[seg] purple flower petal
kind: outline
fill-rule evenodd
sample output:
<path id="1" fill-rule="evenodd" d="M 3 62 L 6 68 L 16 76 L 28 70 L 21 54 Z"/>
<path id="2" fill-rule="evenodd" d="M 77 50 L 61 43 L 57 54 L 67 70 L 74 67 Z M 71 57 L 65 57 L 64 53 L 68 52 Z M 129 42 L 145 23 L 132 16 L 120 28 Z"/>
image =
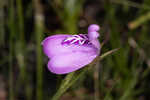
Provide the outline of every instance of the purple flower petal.
<path id="1" fill-rule="evenodd" d="M 48 66 L 49 70 L 54 73 L 59 74 L 65 74 L 71 72 L 72 72 L 79 69 L 92 62 L 94 58 L 98 55 L 95 53 L 95 54 L 88 52 L 89 53 L 85 52 L 76 52 L 72 53 L 66 53 L 62 54 L 52 57 L 53 58 L 49 61 Z"/>
<path id="2" fill-rule="evenodd" d="M 44 52 L 49 58 L 53 56 L 53 55 L 57 55 L 59 53 L 67 52 L 68 49 L 64 48 L 63 44 L 62 46 L 61 43 L 62 41 L 69 36 L 71 35 L 55 35 L 47 37 L 44 41 L 43 39 L 42 46 L 43 44 L 43 50 Z"/>

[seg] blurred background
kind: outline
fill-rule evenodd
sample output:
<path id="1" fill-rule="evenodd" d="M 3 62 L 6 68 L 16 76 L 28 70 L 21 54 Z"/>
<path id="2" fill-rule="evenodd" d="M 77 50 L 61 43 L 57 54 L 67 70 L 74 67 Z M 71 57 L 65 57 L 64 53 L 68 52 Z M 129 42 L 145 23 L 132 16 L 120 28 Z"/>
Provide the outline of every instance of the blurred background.
<path id="1" fill-rule="evenodd" d="M 0 3 L 0 100 L 150 100 L 150 34 L 150 0 L 1 0 Z M 43 54 L 42 49 L 41 42 L 45 37 L 56 34 L 72 34 L 87 33 L 87 27 L 91 24 L 97 24 L 101 26 L 99 42 L 104 43 L 100 53 L 102 54 L 116 48 L 120 48 L 118 51 L 102 60 L 96 66 L 92 66 L 92 68 L 84 73 L 82 73 L 84 68 L 68 75 L 56 75 L 51 73 L 47 68 L 48 58 Z"/>

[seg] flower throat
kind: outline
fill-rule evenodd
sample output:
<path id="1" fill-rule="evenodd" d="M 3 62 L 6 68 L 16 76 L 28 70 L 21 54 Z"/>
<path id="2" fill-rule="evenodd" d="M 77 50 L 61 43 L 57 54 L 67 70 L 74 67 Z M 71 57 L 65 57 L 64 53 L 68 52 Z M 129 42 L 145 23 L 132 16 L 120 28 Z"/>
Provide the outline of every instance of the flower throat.
<path id="1" fill-rule="evenodd" d="M 82 45 L 86 45 L 86 44 L 90 45 L 91 43 L 89 40 L 88 35 L 84 34 L 80 34 L 78 35 L 73 35 L 69 37 L 68 37 L 62 41 L 62 44 L 66 44 L 70 45 L 71 44 Z"/>

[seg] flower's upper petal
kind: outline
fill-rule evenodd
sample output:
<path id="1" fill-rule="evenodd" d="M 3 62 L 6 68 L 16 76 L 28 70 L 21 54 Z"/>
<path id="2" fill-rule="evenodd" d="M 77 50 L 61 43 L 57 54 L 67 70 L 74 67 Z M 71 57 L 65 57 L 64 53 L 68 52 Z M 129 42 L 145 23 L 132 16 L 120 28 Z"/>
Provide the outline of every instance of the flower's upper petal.
<path id="1" fill-rule="evenodd" d="M 52 57 L 48 64 L 48 67 L 50 71 L 56 74 L 65 74 L 71 72 L 72 72 L 79 69 L 92 62 L 98 54 L 96 53 L 98 52 L 93 53 L 95 52 L 76 52 L 72 53 L 66 53 L 55 56 Z"/>
<path id="2" fill-rule="evenodd" d="M 43 47 L 44 53 L 50 58 L 56 55 L 58 55 L 62 53 L 66 53 L 79 52 L 79 51 L 84 52 L 89 52 L 93 53 L 91 52 L 96 52 L 98 55 L 99 51 L 99 46 L 98 48 L 94 45 L 87 45 L 89 44 L 85 45 L 80 45 L 72 44 L 68 45 L 66 44 L 62 44 L 62 41 L 68 37 L 72 35 L 55 35 L 53 36 L 48 37 L 44 40 L 43 41 L 42 43 Z"/>
<path id="3" fill-rule="evenodd" d="M 91 32 L 100 30 L 100 27 L 96 24 L 91 24 L 88 28 L 88 32 Z"/>
<path id="4" fill-rule="evenodd" d="M 44 39 L 42 43 L 44 52 L 48 57 L 51 57 L 59 53 L 63 52 L 67 52 L 67 48 L 66 50 L 61 44 L 62 41 L 69 36 L 71 35 L 64 35 L 58 34 L 60 35 L 55 35 L 47 37 L 45 40 Z"/>

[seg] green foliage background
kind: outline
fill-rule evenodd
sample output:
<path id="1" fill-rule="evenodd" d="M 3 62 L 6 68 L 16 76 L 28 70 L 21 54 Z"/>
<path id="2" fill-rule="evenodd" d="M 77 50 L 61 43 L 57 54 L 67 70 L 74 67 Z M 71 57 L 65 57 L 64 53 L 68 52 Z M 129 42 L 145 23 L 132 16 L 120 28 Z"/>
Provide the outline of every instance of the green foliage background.
<path id="1" fill-rule="evenodd" d="M 0 51 L 1 49 L 0 58 L 0 99 L 3 100 L 149 100 L 150 90 L 150 51 L 150 0 L 0 0 Z M 57 34 L 69 34 L 86 33 L 89 25 L 94 23 L 100 25 L 101 28 L 100 33 L 100 41 L 102 45 L 101 54 L 101 58 L 98 58 L 95 62 L 80 70 L 66 75 L 55 75 L 48 71 L 47 66 L 48 58 L 43 54 L 42 49 L 41 42 L 46 36 Z M 115 48 L 119 48 L 117 52 Z M 113 49 L 115 51 L 109 51 Z"/>

